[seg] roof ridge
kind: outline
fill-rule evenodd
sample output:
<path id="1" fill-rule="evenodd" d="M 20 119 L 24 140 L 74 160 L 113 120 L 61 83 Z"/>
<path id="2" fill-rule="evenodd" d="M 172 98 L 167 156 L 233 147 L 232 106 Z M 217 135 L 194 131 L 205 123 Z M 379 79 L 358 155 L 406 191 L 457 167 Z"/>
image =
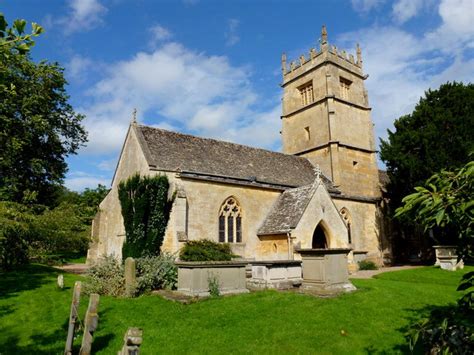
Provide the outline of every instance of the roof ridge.
<path id="1" fill-rule="evenodd" d="M 161 131 L 179 136 L 190 137 L 202 140 L 211 141 L 215 142 L 228 144 L 230 145 L 243 147 L 252 149 L 262 151 L 269 153 L 298 159 L 299 160 L 306 161 L 311 164 L 311 163 L 307 158 L 285 153 L 273 151 L 268 149 L 256 147 L 251 146 L 238 143 L 231 142 L 229 141 L 206 137 L 201 137 L 196 135 L 185 133 L 178 132 L 156 127 L 140 124 L 137 125 L 138 128 L 147 128 Z"/>

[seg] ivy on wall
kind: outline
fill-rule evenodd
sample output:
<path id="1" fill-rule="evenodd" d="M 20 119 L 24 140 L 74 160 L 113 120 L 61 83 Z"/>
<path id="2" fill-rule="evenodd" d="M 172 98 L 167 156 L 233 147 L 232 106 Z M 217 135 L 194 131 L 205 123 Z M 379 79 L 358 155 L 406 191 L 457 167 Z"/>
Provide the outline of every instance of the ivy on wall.
<path id="1" fill-rule="evenodd" d="M 137 174 L 120 183 L 118 187 L 118 192 L 126 234 L 126 241 L 123 246 L 122 253 L 123 257 L 135 257 L 159 255 L 169 217 L 171 203 L 168 199 L 169 182 L 166 176 L 160 175 L 152 177 L 142 177 Z"/>

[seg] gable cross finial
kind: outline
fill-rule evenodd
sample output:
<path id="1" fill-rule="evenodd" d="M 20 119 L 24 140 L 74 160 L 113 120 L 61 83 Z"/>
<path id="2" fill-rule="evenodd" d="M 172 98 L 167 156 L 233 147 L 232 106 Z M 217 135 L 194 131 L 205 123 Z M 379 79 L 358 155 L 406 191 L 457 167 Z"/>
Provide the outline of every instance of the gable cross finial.
<path id="1" fill-rule="evenodd" d="M 134 108 L 132 114 L 132 124 L 137 124 L 137 110 L 138 109 Z"/>
<path id="2" fill-rule="evenodd" d="M 313 170 L 314 170 L 315 176 L 315 182 L 318 183 L 321 181 L 321 174 L 322 174 L 319 164 L 316 164 L 316 165 Z"/>

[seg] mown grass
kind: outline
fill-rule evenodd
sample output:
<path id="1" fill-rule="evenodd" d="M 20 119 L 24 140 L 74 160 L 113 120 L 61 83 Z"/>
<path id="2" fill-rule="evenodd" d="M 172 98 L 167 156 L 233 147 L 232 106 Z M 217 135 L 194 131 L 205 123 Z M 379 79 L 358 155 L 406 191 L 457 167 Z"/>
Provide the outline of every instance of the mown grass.
<path id="1" fill-rule="evenodd" d="M 115 354 L 121 348 L 123 335 L 129 326 L 141 327 L 144 331 L 143 354 L 174 353 L 317 353 L 322 354 L 391 353 L 408 352 L 403 334 L 408 325 L 434 307 L 452 304 L 460 295 L 455 289 L 463 273 L 474 269 L 470 267 L 463 271 L 450 272 L 428 267 L 381 274 L 376 279 L 352 281 L 358 288 L 357 292 L 334 298 L 321 298 L 289 292 L 264 291 L 242 295 L 210 299 L 187 305 L 178 304 L 152 295 L 143 296 L 135 299 L 117 299 L 109 297 L 101 297 L 98 329 L 94 336 L 93 351 L 98 354 Z M 65 274 L 66 290 L 58 290 L 56 286 L 57 270 L 38 265 L 31 265 L 16 272 L 0 274 L 0 354 L 24 353 L 45 354 L 61 353 L 64 347 L 73 281 L 80 279 L 77 275 Z M 85 313 L 87 299 L 83 298 L 81 304 L 81 315 Z"/>

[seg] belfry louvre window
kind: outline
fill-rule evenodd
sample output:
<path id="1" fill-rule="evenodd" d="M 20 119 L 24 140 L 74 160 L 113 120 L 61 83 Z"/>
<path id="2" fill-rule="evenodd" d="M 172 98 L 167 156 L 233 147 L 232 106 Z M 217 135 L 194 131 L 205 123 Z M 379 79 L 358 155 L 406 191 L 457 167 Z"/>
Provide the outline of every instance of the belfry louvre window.
<path id="1" fill-rule="evenodd" d="M 349 98 L 349 94 L 350 86 L 352 83 L 351 81 L 344 78 L 340 77 L 340 94 L 342 99 L 348 100 Z"/>
<path id="2" fill-rule="evenodd" d="M 313 102 L 314 102 L 314 97 L 312 81 L 308 83 L 303 85 L 299 87 L 298 88 L 301 98 L 301 102 L 303 106 L 307 105 Z"/>
<path id="3" fill-rule="evenodd" d="M 242 235 L 241 208 L 237 201 L 234 197 L 228 197 L 222 205 L 220 209 L 219 216 L 219 242 L 238 243 L 242 243 Z"/>

